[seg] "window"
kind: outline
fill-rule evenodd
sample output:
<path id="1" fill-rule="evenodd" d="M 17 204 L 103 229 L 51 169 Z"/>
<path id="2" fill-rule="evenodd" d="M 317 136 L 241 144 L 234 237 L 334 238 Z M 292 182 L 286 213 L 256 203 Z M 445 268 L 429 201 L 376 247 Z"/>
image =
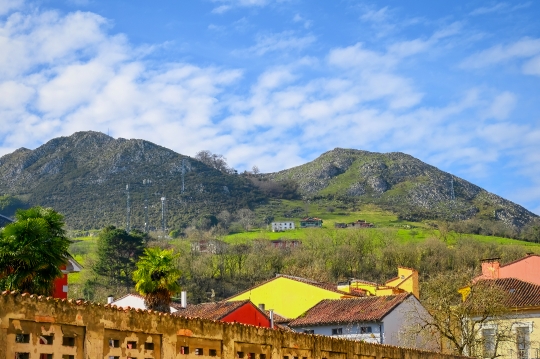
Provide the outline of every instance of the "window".
<path id="1" fill-rule="evenodd" d="M 147 350 L 154 350 L 154 343 L 149 342 L 145 342 L 147 343 L 144 343 L 144 349 Z"/>
<path id="2" fill-rule="evenodd" d="M 368 326 L 364 327 L 360 327 L 360 331 L 362 334 L 371 333 L 372 333 L 372 328 L 371 326 Z"/>
<path id="3" fill-rule="evenodd" d="M 73 337 L 63 337 L 62 345 L 64 346 L 68 346 L 72 347 L 75 346 L 75 338 Z"/>
<path id="4" fill-rule="evenodd" d="M 217 350 L 215 349 L 210 349 L 209 352 L 209 356 L 217 356 Z"/>
<path id="5" fill-rule="evenodd" d="M 495 352 L 495 328 L 485 328 L 482 330 L 483 342 L 483 354 L 484 358 L 490 358 L 494 356 Z"/>
<path id="6" fill-rule="evenodd" d="M 528 359 L 529 357 L 528 352 L 530 344 L 529 332 L 529 328 L 528 326 L 526 327 L 517 327 L 516 330 L 516 341 L 517 347 L 518 359 Z"/>
<path id="7" fill-rule="evenodd" d="M 15 359 L 29 359 L 30 357 L 29 353 L 15 353 Z"/>
<path id="8" fill-rule="evenodd" d="M 305 329 L 303 332 L 303 333 L 308 334 L 314 334 L 314 330 L 312 329 Z"/>
<path id="9" fill-rule="evenodd" d="M 15 341 L 17 343 L 29 343 L 30 339 L 30 335 L 28 334 L 16 334 Z"/>
<path id="10" fill-rule="evenodd" d="M 342 328 L 333 328 L 332 331 L 332 335 L 342 335 L 343 333 L 343 332 Z"/>
<path id="11" fill-rule="evenodd" d="M 244 358 L 244 352 L 237 352 L 237 358 Z"/>
<path id="12" fill-rule="evenodd" d="M 111 339 L 109 339 L 109 347 L 114 348 L 118 348 L 120 347 L 120 343 L 119 340 Z"/>
<path id="13" fill-rule="evenodd" d="M 128 341 L 127 344 L 127 349 L 136 349 L 137 347 L 137 342 L 135 341 Z"/>
<path id="14" fill-rule="evenodd" d="M 289 356 L 284 356 L 283 359 L 289 359 Z"/>
<path id="15" fill-rule="evenodd" d="M 75 359 L 75 356 L 73 355 L 62 355 L 62 359 Z"/>
<path id="16" fill-rule="evenodd" d="M 107 358 L 112 359 L 120 359 L 120 357 L 118 356 L 110 356 Z"/>
<path id="17" fill-rule="evenodd" d="M 52 345 L 53 343 L 53 336 L 51 335 L 43 335 L 39 337 L 39 343 L 45 345 Z"/>
<path id="18" fill-rule="evenodd" d="M 266 354 L 260 354 L 259 357 L 259 359 L 266 359 Z"/>
<path id="19" fill-rule="evenodd" d="M 181 346 L 180 349 L 180 354 L 189 354 L 189 347 L 187 346 Z"/>
<path id="20" fill-rule="evenodd" d="M 203 349 L 201 348 L 196 348 L 194 352 L 195 355 L 203 355 Z"/>
<path id="21" fill-rule="evenodd" d="M 40 354 L 40 359 L 53 359 L 53 354 L 45 353 L 47 354 Z"/>

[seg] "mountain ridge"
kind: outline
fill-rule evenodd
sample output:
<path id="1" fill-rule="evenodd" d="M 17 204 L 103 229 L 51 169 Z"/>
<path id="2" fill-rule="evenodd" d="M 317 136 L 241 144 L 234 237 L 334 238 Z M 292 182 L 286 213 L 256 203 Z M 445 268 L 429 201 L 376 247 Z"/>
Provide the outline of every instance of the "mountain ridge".
<path id="1" fill-rule="evenodd" d="M 0 194 L 15 196 L 29 205 L 52 206 L 66 215 L 66 220 L 70 227 L 80 229 L 98 228 L 110 224 L 121 226 L 126 222 L 126 184 L 130 184 L 132 201 L 132 222 L 140 228 L 140 223 L 144 223 L 143 204 L 145 194 L 149 201 L 149 217 L 160 218 L 160 197 L 166 197 L 170 228 L 186 227 L 201 216 L 215 216 L 222 210 L 234 211 L 243 208 L 254 209 L 267 203 L 274 196 L 263 190 L 261 183 L 266 181 L 278 183 L 295 182 L 298 186 L 298 191 L 304 200 L 331 199 L 350 204 L 372 203 L 394 212 L 404 219 L 418 221 L 426 219 L 463 220 L 474 218 L 496 221 L 520 230 L 539 217 L 523 207 L 485 190 L 467 181 L 401 152 L 380 153 L 361 150 L 337 148 L 322 154 L 314 160 L 298 166 L 273 173 L 236 175 L 232 172 L 221 172 L 204 163 L 151 142 L 140 139 L 113 138 L 100 132 L 86 131 L 52 139 L 34 150 L 20 148 L 0 158 Z M 183 159 L 191 163 L 185 172 L 185 193 L 181 192 Z M 143 179 L 152 179 L 152 186 L 142 186 Z M 154 229 L 161 225 L 154 219 Z"/>

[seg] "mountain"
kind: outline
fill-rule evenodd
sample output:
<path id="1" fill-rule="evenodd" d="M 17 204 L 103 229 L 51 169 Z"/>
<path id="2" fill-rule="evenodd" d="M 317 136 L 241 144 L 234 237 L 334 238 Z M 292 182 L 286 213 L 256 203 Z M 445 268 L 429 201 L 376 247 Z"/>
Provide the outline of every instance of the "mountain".
<path id="1" fill-rule="evenodd" d="M 125 185 L 130 184 L 131 222 L 134 228 L 144 229 L 144 197 L 147 190 L 150 229 L 161 228 L 161 197 L 165 197 L 167 227 L 174 228 L 184 226 L 200 215 L 219 213 L 222 209 L 233 210 L 252 206 L 264 198 L 250 182 L 241 176 L 223 173 L 193 159 L 147 141 L 135 139 L 115 139 L 99 132 L 77 132 L 71 136 L 55 138 L 34 150 L 22 148 L 0 158 L 0 194 L 15 196 L 28 205 L 50 206 L 64 214 L 69 227 L 79 229 L 99 228 L 111 224 L 123 227 L 126 222 L 127 193 Z M 185 190 L 182 194 L 182 163 L 184 159 L 188 160 L 185 170 Z M 143 186 L 144 179 L 151 179 L 151 185 Z"/>
<path id="2" fill-rule="evenodd" d="M 144 140 L 134 139 L 115 139 L 99 132 L 78 132 L 70 136 L 55 138 L 34 150 L 22 148 L 0 158 L 0 214 L 12 215 L 15 207 L 36 205 L 51 206 L 65 215 L 68 226 L 74 229 L 93 229 L 112 224 L 123 228 L 126 223 L 127 183 L 129 187 L 132 228 L 144 229 L 144 200 L 146 191 L 150 229 L 161 229 L 161 197 L 166 197 L 165 208 L 167 228 L 182 228 L 201 218 L 216 222 L 215 216 L 225 209 L 232 213 L 243 208 L 256 208 L 267 203 L 273 198 L 294 198 L 295 189 L 304 200 L 337 201 L 348 207 L 371 203 L 398 214 L 400 218 L 415 221 L 427 219 L 445 219 L 453 221 L 475 218 L 504 224 L 509 227 L 520 230 L 538 217 L 526 209 L 404 153 L 375 153 L 358 150 L 337 148 L 304 165 L 274 173 L 254 175 L 239 175 L 227 170 L 220 171 L 209 165 Z M 151 179 L 151 185 L 143 186 L 144 179 Z M 182 174 L 183 168 L 185 189 L 182 193 Z"/>
<path id="3" fill-rule="evenodd" d="M 463 220 L 473 218 L 503 222 L 507 226 L 519 229 L 523 228 L 538 216 L 518 205 L 489 192 L 469 182 L 438 169 L 404 153 L 376 153 L 359 150 L 337 148 L 323 154 L 313 161 L 290 169 L 264 175 L 268 179 L 273 181 L 292 180 L 296 182 L 304 198 L 334 198 L 344 202 L 373 203 L 397 213 L 401 218 L 411 220 L 434 219 Z"/>

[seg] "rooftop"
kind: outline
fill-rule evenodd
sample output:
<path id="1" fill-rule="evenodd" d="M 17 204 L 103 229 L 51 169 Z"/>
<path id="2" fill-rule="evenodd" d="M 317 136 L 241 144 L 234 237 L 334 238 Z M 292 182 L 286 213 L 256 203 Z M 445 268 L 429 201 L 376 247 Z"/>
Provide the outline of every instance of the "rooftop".
<path id="1" fill-rule="evenodd" d="M 397 306 L 412 294 L 406 293 L 402 294 L 388 296 L 355 298 L 334 300 L 323 300 L 309 310 L 302 316 L 291 322 L 289 326 L 293 327 L 302 326 L 318 326 L 331 324 L 380 321 Z"/>

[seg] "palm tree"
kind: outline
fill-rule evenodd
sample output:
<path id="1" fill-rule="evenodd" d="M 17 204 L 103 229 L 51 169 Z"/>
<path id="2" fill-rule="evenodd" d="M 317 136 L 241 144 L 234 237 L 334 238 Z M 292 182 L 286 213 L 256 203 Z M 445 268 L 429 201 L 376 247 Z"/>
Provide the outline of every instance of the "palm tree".
<path id="1" fill-rule="evenodd" d="M 145 304 L 148 309 L 164 312 L 170 312 L 171 296 L 179 291 L 178 279 L 180 278 L 180 271 L 175 267 L 174 262 L 176 255 L 173 254 L 173 250 L 165 250 L 155 247 L 145 249 L 144 254 L 137 263 L 137 270 L 133 273 L 133 278 L 136 283 L 135 289 L 141 294 L 145 296 Z"/>
<path id="2" fill-rule="evenodd" d="M 16 214 L 16 221 L 6 226 L 0 233 L 0 288 L 51 296 L 55 279 L 62 276 L 60 267 L 66 263 L 69 256 L 68 250 L 70 242 L 65 235 L 63 216 L 50 208 L 34 207 L 27 210 L 19 210 Z"/>

